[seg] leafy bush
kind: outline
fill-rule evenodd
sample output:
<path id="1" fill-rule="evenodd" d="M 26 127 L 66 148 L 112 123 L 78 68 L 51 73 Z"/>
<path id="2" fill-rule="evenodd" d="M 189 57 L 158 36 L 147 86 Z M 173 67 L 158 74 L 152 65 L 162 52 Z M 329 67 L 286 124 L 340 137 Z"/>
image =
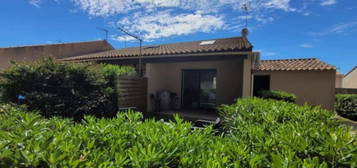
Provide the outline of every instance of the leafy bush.
<path id="1" fill-rule="evenodd" d="M 353 120 L 357 121 L 357 94 L 337 94 L 335 99 L 335 108 L 337 113 L 342 116 Z"/>
<path id="2" fill-rule="evenodd" d="M 258 97 L 266 99 L 271 99 L 283 101 L 289 102 L 293 103 L 296 102 L 296 96 L 294 94 L 282 91 L 272 90 L 262 90 L 258 92 Z"/>
<path id="3" fill-rule="evenodd" d="M 77 120 L 81 119 L 86 114 L 96 115 L 100 117 L 109 116 L 114 116 L 117 110 L 116 101 L 112 101 L 115 97 L 115 88 L 110 76 L 118 74 L 117 70 L 111 70 L 110 74 L 107 69 L 116 69 L 108 66 L 92 66 L 88 64 L 60 63 L 50 58 L 43 58 L 31 64 L 15 64 L 10 68 L 0 73 L 1 80 L 0 85 L 3 101 L 18 104 L 26 104 L 30 110 L 39 110 L 42 115 L 47 117 L 56 116 L 71 117 Z"/>
<path id="4" fill-rule="evenodd" d="M 39 115 L 32 113 L 26 113 L 22 112 L 23 109 L 13 107 L 3 104 L 0 108 L 0 167 L 212 167 L 232 167 L 234 159 L 238 157 L 234 151 L 243 150 L 232 141 L 219 137 L 213 137 L 211 128 L 193 131 L 190 123 L 184 122 L 176 116 L 176 122 L 164 123 L 152 120 L 141 121 L 142 117 L 140 113 L 118 113 L 117 118 L 113 119 L 101 119 L 87 116 L 83 122 L 79 124 L 74 124 L 70 121 L 66 119 L 51 118 L 50 120 L 42 119 Z M 231 149 L 234 145 L 235 149 Z"/>
<path id="5" fill-rule="evenodd" d="M 221 115 L 224 121 L 223 125 L 225 134 L 241 144 L 245 145 L 246 152 L 250 158 L 256 158 L 258 167 L 263 167 L 268 164 L 274 167 L 351 167 L 357 166 L 357 162 L 356 141 L 349 132 L 351 130 L 341 126 L 333 118 L 333 112 L 323 110 L 317 107 L 301 106 L 281 101 L 259 99 L 257 98 L 243 99 L 236 102 L 236 104 L 221 107 Z"/>
<path id="6" fill-rule="evenodd" d="M 347 127 L 340 127 L 332 120 L 329 112 L 305 106 L 301 107 L 291 104 L 269 100 L 265 101 L 258 99 L 247 99 L 238 101 L 235 105 L 224 107 L 226 136 L 214 136 L 211 127 L 198 130 L 194 130 L 191 124 L 183 121 L 175 116 L 175 121 L 167 123 L 151 120 L 142 120 L 141 113 L 118 113 L 116 118 L 110 119 L 98 118 L 87 116 L 82 123 L 74 123 L 67 119 L 52 118 L 43 120 L 38 114 L 26 112 L 23 109 L 7 105 L 0 105 L 0 167 L 304 167 L 308 168 L 317 167 L 356 167 L 356 142 L 349 133 Z M 308 114 L 303 114 L 302 110 Z"/>
<path id="7" fill-rule="evenodd" d="M 101 64 L 102 70 L 104 74 L 106 77 L 121 76 L 125 75 L 128 76 L 132 76 L 136 75 L 136 72 L 134 67 L 126 66 L 120 66 L 109 64 Z"/>

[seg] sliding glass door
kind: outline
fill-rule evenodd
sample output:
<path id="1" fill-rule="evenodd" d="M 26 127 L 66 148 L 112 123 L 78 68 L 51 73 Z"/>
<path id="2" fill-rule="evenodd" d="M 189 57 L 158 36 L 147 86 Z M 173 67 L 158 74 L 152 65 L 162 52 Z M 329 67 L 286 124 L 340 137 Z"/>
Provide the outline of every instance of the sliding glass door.
<path id="1" fill-rule="evenodd" d="M 216 105 L 216 70 L 183 70 L 183 80 L 182 85 L 183 83 L 182 91 L 183 95 L 182 99 L 182 104 L 185 109 L 215 109 Z"/>

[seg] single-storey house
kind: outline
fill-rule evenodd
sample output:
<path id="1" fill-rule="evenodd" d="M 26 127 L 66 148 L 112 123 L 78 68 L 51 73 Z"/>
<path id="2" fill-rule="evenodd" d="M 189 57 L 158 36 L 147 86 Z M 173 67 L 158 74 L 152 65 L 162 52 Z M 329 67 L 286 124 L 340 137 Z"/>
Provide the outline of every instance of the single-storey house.
<path id="1" fill-rule="evenodd" d="M 311 105 L 320 105 L 324 108 L 333 110 L 336 74 L 336 68 L 317 59 L 260 60 L 260 52 L 253 52 L 253 46 L 248 40 L 246 35 L 243 31 L 242 37 L 236 37 L 167 44 L 119 49 L 113 49 L 110 44 L 99 45 L 100 47 L 93 48 L 89 47 L 70 47 L 74 53 L 65 55 L 61 53 L 54 57 L 62 61 L 107 63 L 121 65 L 128 65 L 136 67 L 147 80 L 147 105 L 146 112 L 153 112 L 157 111 L 157 104 L 155 100 L 162 97 L 174 97 L 170 103 L 171 108 L 196 110 L 203 109 L 211 109 L 223 104 L 230 104 L 235 102 L 238 98 L 255 96 L 254 95 L 258 89 L 270 89 L 287 91 L 296 94 L 298 98 L 297 103 L 302 104 L 307 103 Z M 19 52 L 25 61 L 27 59 L 26 52 L 32 53 L 32 51 L 20 49 L 21 52 L 15 51 L 9 52 L 16 56 Z M 12 58 L 5 58 L 7 54 L 2 53 L 0 48 L 0 58 L 2 62 L 10 60 Z M 53 54 L 49 52 L 44 52 L 35 54 L 43 56 Z M 75 50 L 84 50 L 80 53 Z M 55 54 L 58 50 L 53 49 Z"/>
<path id="2" fill-rule="evenodd" d="M 342 81 L 343 88 L 346 88 L 357 89 L 357 66 L 355 67 L 343 77 L 343 83 Z"/>
<path id="3" fill-rule="evenodd" d="M 151 112 L 155 111 L 155 104 L 152 100 L 153 96 L 162 91 L 168 91 L 177 96 L 176 103 L 178 109 L 205 109 L 218 106 L 222 104 L 231 104 L 238 98 L 254 96 L 257 90 L 262 89 L 270 89 L 287 91 L 296 94 L 298 98 L 296 103 L 301 104 L 307 103 L 311 105 L 319 105 L 327 109 L 333 110 L 334 106 L 336 71 L 335 67 L 316 59 L 260 60 L 260 52 L 254 52 L 252 45 L 244 35 L 240 37 L 226 38 L 160 45 L 129 48 L 100 52 L 62 59 L 64 61 L 89 61 L 122 65 L 132 65 L 138 67 L 138 62 L 142 63 L 143 75 L 148 79 L 147 111 Z"/>
<path id="4" fill-rule="evenodd" d="M 297 103 L 302 104 L 307 103 L 311 105 L 320 105 L 324 108 L 329 109 L 333 109 L 334 107 L 336 68 L 315 58 L 310 58 L 306 59 L 293 59 L 271 60 L 261 60 L 259 64 L 255 68 L 253 73 L 254 77 L 254 88 L 253 95 L 261 88 L 266 89 L 281 90 L 293 93 L 297 96 Z"/>
<path id="5" fill-rule="evenodd" d="M 99 41 L 77 42 L 70 43 L 50 44 L 38 45 L 26 46 L 6 47 L 0 48 L 0 70 L 7 68 L 11 65 L 9 61 L 24 62 L 29 62 L 35 60 L 40 57 L 44 56 L 51 57 L 58 59 L 66 58 L 90 53 L 111 50 L 115 49 L 105 40 L 97 40 Z"/>

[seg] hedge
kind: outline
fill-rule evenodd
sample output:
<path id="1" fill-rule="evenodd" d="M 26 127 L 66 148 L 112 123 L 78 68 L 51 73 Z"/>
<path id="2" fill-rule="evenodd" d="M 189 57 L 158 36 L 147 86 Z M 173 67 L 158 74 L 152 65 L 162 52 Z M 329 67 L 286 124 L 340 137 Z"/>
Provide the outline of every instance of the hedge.
<path id="1" fill-rule="evenodd" d="M 58 116 L 68 117 L 80 120 L 84 115 L 89 114 L 101 117 L 106 117 L 115 116 L 117 109 L 115 98 L 116 94 L 113 76 L 120 74 L 133 74 L 133 69 L 106 65 L 96 65 L 81 63 L 64 63 L 58 62 L 50 58 L 44 57 L 32 63 L 26 64 L 15 64 L 8 69 L 0 73 L 0 91 L 2 94 L 1 99 L 7 103 L 13 103 L 21 105 L 27 105 L 30 110 L 38 110 L 40 114 L 47 117 Z"/>
<path id="2" fill-rule="evenodd" d="M 25 109 L 8 105 L 0 105 L 0 167 L 145 167 L 262 167 L 304 167 L 308 168 L 317 167 L 356 167 L 357 160 L 356 151 L 356 142 L 349 132 L 349 128 L 340 126 L 333 120 L 330 112 L 306 106 L 301 107 L 288 103 L 270 100 L 252 99 L 241 99 L 235 104 L 221 108 L 225 120 L 222 135 L 215 136 L 215 132 L 209 127 L 201 129 L 193 129 L 192 125 L 176 116 L 174 121 L 166 123 L 153 120 L 143 120 L 141 113 L 118 113 L 116 118 L 111 119 L 99 118 L 88 116 L 80 123 L 74 123 L 67 119 L 54 118 L 46 119 L 35 113 L 29 112 Z"/>
<path id="3" fill-rule="evenodd" d="M 340 116 L 344 117 L 357 121 L 357 94 L 337 94 L 335 100 L 335 107 L 336 111 Z"/>
<path id="4" fill-rule="evenodd" d="M 247 146 L 244 152 L 252 157 L 256 157 L 258 167 L 353 167 L 357 166 L 357 142 L 346 127 L 340 126 L 334 118 L 334 113 L 317 107 L 303 106 L 299 106 L 291 103 L 280 101 L 253 98 L 239 100 L 236 104 L 223 106 L 220 110 L 223 121 L 223 131 L 228 137 L 232 137 L 236 141 Z"/>
<path id="5" fill-rule="evenodd" d="M 283 91 L 273 90 L 262 90 L 258 92 L 258 97 L 266 99 L 271 99 L 283 101 L 294 103 L 296 102 L 296 96 L 294 94 Z"/>

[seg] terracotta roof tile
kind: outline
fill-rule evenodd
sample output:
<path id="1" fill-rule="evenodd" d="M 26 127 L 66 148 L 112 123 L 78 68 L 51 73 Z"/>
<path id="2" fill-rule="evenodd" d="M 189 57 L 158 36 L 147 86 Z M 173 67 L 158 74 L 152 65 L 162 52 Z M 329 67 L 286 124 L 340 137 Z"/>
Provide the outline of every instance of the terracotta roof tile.
<path id="1" fill-rule="evenodd" d="M 251 44 L 247 39 L 240 37 L 232 37 L 234 38 L 215 39 L 213 44 L 200 45 L 201 42 L 206 41 L 212 41 L 214 40 L 206 40 L 189 42 L 166 44 L 154 46 L 142 46 L 142 57 L 149 56 L 168 56 L 178 54 L 191 54 L 198 53 L 221 52 L 225 52 L 248 51 L 252 51 L 253 46 Z M 106 58 L 108 57 L 112 58 L 116 58 L 135 57 L 139 56 L 140 50 L 139 46 L 134 48 L 127 48 L 96 53 L 84 55 L 63 59 L 65 61 L 69 61 L 86 60 Z"/>
<path id="2" fill-rule="evenodd" d="M 255 68 L 256 71 L 293 71 L 314 70 L 335 70 L 337 69 L 333 66 L 328 64 L 318 59 L 314 58 L 309 58 L 305 59 L 290 59 L 270 60 L 261 60 L 260 62 Z"/>

